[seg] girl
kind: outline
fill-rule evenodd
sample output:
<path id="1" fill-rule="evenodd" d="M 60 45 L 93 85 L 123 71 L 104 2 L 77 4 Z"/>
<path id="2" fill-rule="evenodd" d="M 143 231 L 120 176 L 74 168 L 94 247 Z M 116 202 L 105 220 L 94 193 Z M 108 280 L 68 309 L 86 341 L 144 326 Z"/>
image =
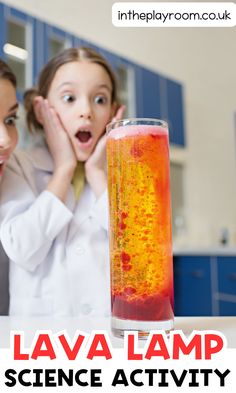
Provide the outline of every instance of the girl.
<path id="1" fill-rule="evenodd" d="M 16 97 L 16 80 L 15 76 L 7 64 L 0 59 L 0 182 L 1 182 L 6 164 L 9 157 L 17 144 L 18 136 L 15 121 L 16 123 L 18 105 Z M 9 296 L 8 295 L 8 260 L 1 246 L 0 247 L 0 315 L 7 315 L 8 311 Z"/>
<path id="2" fill-rule="evenodd" d="M 120 118 L 123 112 L 123 107 L 117 110 L 117 91 L 114 75 L 106 61 L 93 50 L 86 48 L 76 49 L 72 48 L 64 51 L 50 61 L 40 73 L 37 91 L 30 90 L 26 95 L 27 118 L 30 129 L 43 129 L 47 147 L 38 147 L 29 152 L 27 157 L 19 153 L 17 157 L 17 164 L 13 163 L 9 169 L 9 175 L 3 189 L 2 212 L 4 218 L 1 227 L 1 237 L 3 245 L 11 260 L 10 271 L 10 315 L 99 315 L 108 315 L 110 310 L 107 217 L 108 206 L 106 188 L 105 155 L 105 127 L 117 111 L 116 118 Z"/>

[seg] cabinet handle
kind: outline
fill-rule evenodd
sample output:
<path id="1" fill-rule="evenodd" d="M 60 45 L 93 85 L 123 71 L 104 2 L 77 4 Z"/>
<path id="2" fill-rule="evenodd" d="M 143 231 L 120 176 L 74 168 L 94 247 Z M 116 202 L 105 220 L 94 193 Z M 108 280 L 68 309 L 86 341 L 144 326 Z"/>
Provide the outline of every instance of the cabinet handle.
<path id="1" fill-rule="evenodd" d="M 204 276 L 204 271 L 202 270 L 196 270 L 191 272 L 191 277 L 196 278 L 203 278 Z"/>
<path id="2" fill-rule="evenodd" d="M 230 275 L 229 273 L 228 279 L 231 281 L 236 281 L 236 273 L 231 273 Z"/>

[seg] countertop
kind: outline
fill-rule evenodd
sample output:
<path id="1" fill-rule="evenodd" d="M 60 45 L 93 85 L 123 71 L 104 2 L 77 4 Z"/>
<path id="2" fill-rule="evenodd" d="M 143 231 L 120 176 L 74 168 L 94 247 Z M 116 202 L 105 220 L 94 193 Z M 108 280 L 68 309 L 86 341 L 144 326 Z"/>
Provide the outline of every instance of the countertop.
<path id="1" fill-rule="evenodd" d="M 27 318 L 3 317 L 0 317 L 0 348 L 8 348 L 10 345 L 10 332 L 13 330 L 23 331 L 25 334 L 25 346 L 28 347 L 31 345 L 36 330 L 49 330 L 53 333 L 57 333 L 65 329 L 72 339 L 77 329 L 86 333 L 91 333 L 92 330 L 104 330 L 108 332 L 112 344 L 114 348 L 119 348 L 123 347 L 123 340 L 113 336 L 110 329 L 110 318 L 44 318 L 35 317 Z M 194 330 L 215 330 L 223 333 L 227 340 L 228 346 L 230 348 L 236 348 L 236 317 L 175 317 L 175 330 L 182 330 L 187 336 Z"/>
<path id="2" fill-rule="evenodd" d="M 186 247 L 174 246 L 173 248 L 173 252 L 174 256 L 190 255 L 193 256 L 236 256 L 236 246 L 229 246 L 201 247 Z"/>

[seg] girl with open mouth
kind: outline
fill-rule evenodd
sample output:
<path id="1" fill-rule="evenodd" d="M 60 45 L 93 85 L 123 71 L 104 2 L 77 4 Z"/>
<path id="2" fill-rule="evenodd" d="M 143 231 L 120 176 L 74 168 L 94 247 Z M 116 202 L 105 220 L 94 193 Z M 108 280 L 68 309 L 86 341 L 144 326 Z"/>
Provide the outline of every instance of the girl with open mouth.
<path id="1" fill-rule="evenodd" d="M 10 315 L 17 315 L 102 316 L 110 314 L 110 297 L 108 245 L 108 208 L 105 148 L 106 144 L 105 127 L 114 118 L 121 119 L 124 108 L 118 105 L 116 81 L 112 70 L 107 62 L 100 54 L 89 48 L 71 49 L 65 50 L 49 61 L 40 74 L 37 87 L 25 93 L 25 103 L 29 128 L 35 133 L 41 130 L 46 142 L 44 146 L 38 146 L 27 153 L 18 152 L 16 167 L 12 169 L 11 182 L 5 188 L 5 201 L 3 205 L 3 221 L 1 227 L 1 237 L 3 245 L 11 260 L 10 289 Z"/>

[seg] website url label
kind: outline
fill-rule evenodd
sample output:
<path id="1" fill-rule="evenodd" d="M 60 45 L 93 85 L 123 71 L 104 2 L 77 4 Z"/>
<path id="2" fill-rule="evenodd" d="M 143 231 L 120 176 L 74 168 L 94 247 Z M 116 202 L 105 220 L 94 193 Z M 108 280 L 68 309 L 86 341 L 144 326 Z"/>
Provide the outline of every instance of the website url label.
<path id="1" fill-rule="evenodd" d="M 120 2 L 118 3 L 114 3 L 112 9 L 112 24 L 118 27 L 232 27 L 236 26 L 236 3 L 198 3 L 200 2 L 186 3 L 181 2 L 175 3 L 171 2 L 167 3 L 143 2 L 135 3 Z"/>

